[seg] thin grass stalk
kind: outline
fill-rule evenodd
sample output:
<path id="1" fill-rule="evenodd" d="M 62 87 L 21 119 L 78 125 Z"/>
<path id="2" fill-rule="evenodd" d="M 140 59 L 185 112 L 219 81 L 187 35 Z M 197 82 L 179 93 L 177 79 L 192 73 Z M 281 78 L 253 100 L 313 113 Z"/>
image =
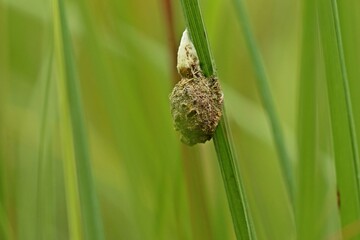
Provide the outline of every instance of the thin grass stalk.
<path id="1" fill-rule="evenodd" d="M 70 123 L 68 106 L 66 98 L 66 91 L 64 71 L 63 54 L 61 38 L 60 24 L 59 20 L 57 2 L 54 2 L 54 43 L 58 77 L 57 82 L 57 88 L 59 115 L 59 125 L 62 154 L 63 162 L 64 180 L 66 203 L 67 217 L 68 221 L 69 235 L 69 239 L 82 239 L 81 219 L 80 202 L 78 194 L 78 185 L 76 173 L 73 144 L 73 140 Z"/>
<path id="2" fill-rule="evenodd" d="M 9 199 L 6 194 L 7 186 L 6 182 L 8 175 L 6 169 L 7 169 L 6 152 L 6 140 L 5 136 L 7 136 L 6 120 L 6 102 L 8 98 L 9 90 L 9 79 L 10 74 L 9 53 L 9 38 L 8 34 L 9 30 L 9 16 L 8 18 L 9 13 L 8 6 L 2 2 L 0 9 L 0 35 L 2 36 L 0 40 L 0 59 L 1 73 L 0 102 L 0 238 L 5 240 L 10 239 L 14 239 L 13 234 L 7 212 L 8 203 L 7 200 Z"/>
<path id="3" fill-rule="evenodd" d="M 355 121 L 357 137 L 358 137 L 357 141 L 359 148 L 360 140 L 360 129 L 359 125 L 360 121 L 360 105 L 355 103 L 360 102 L 360 94 L 356 94 L 360 88 L 360 81 L 358 81 L 360 74 L 360 68 L 358 67 L 360 60 L 360 44 L 359 46 L 360 38 L 360 28 L 358 27 L 360 23 L 360 1 L 356 0 L 351 0 L 349 1 L 339 1 L 337 2 L 339 13 L 339 20 L 341 24 L 341 31 L 343 43 L 344 53 L 349 84 L 351 95 L 352 104 L 353 110 L 353 117 Z"/>
<path id="4" fill-rule="evenodd" d="M 4 122 L 5 104 L 5 93 L 4 88 L 6 88 L 6 84 L 4 87 L 0 88 L 0 131 L 2 134 L 0 134 L 0 238 L 6 239 L 8 238 L 7 234 L 7 230 L 6 221 L 7 217 L 5 213 L 5 205 L 4 182 L 4 176 L 3 172 L 5 168 L 4 166 L 5 160 L 4 150 L 3 147 L 4 135 L 3 135 L 5 129 L 4 128 L 5 120 Z M 7 16 L 5 7 L 0 5 L 0 34 L 4 36 L 2 41 L 0 40 L 1 45 L 0 46 L 0 65 L 3 66 L 4 76 L 5 80 L 7 76 L 5 71 L 7 67 L 6 65 L 7 59 L 4 50 L 6 50 L 5 46 L 7 43 L 6 30 L 5 32 L 7 20 L 6 19 Z"/>
<path id="5" fill-rule="evenodd" d="M 203 175 L 203 170 L 201 167 L 201 154 L 198 148 L 191 148 L 181 143 L 181 159 L 184 171 L 184 175 L 187 193 L 188 204 L 190 209 L 191 221 L 191 228 L 193 239 L 206 239 L 210 240 L 214 238 L 210 222 L 210 214 L 208 210 L 208 203 L 205 192 Z M 168 48 L 170 59 L 171 59 L 170 70 L 172 78 L 172 85 L 175 85 L 179 81 L 180 77 L 175 67 L 176 66 L 177 54 L 175 34 L 175 29 L 173 12 L 172 1 L 170 0 L 162 0 L 166 30 L 168 42 Z"/>
<path id="6" fill-rule="evenodd" d="M 254 233 L 251 225 L 250 212 L 247 202 L 243 185 L 237 169 L 237 160 L 232 144 L 232 138 L 230 134 L 230 130 L 226 118 L 226 113 L 224 108 L 223 117 L 218 126 L 213 140 L 217 154 L 220 167 L 224 183 L 233 222 L 235 233 L 238 239 L 254 239 Z"/>
<path id="7" fill-rule="evenodd" d="M 64 97 L 63 101 L 65 117 L 69 117 L 70 122 L 67 127 L 70 131 L 68 137 L 72 142 L 72 146 L 67 146 L 73 150 L 76 163 L 76 173 L 78 181 L 81 206 L 81 212 L 86 239 L 94 239 L 99 240 L 104 239 L 103 227 L 91 170 L 91 165 L 84 119 L 79 84 L 76 75 L 69 30 L 67 24 L 64 4 L 62 0 L 54 0 L 54 21 L 55 39 L 58 61 L 62 75 L 60 87 L 62 88 L 60 94 Z M 66 123 L 68 119 L 64 119 Z"/>
<path id="8" fill-rule="evenodd" d="M 0 139 L 0 186 L 0 238 L 5 240 L 9 239 L 8 229 L 9 227 L 6 211 L 5 204 L 5 198 L 3 186 L 3 174 L 4 168 L 3 163 L 4 163 L 3 159 L 2 144 L 2 136 Z M 2 102 L 0 102 L 0 111 L 2 110 L 1 106 Z M 2 123 L 1 119 L 0 118 L 0 123 Z M 0 101 L 2 100 L 1 98 Z"/>
<path id="9" fill-rule="evenodd" d="M 36 236 L 38 239 L 44 238 L 46 232 L 50 232 L 48 225 L 44 218 L 44 211 L 50 207 L 48 206 L 54 207 L 53 196 L 49 196 L 45 191 L 47 184 L 51 183 L 52 181 L 46 178 L 49 174 L 47 170 L 46 165 L 53 159 L 46 159 L 48 148 L 47 144 L 49 132 L 48 119 L 48 115 L 49 105 L 53 100 L 50 96 L 52 70 L 53 68 L 53 46 L 51 46 L 50 52 L 46 67 L 47 71 L 45 79 L 41 79 L 42 82 L 40 86 L 42 87 L 44 92 L 43 95 L 43 103 L 41 111 L 41 123 L 39 135 L 38 159 L 37 164 L 38 164 L 37 169 L 38 176 L 37 181 L 37 192 L 36 196 L 37 200 L 36 218 L 38 227 L 36 230 Z M 45 205 L 43 200 L 45 195 L 47 200 Z M 50 177 L 54 174 L 50 172 Z"/>
<path id="10" fill-rule="evenodd" d="M 0 239 L 8 240 L 8 236 L 7 229 L 8 231 L 7 216 L 5 206 L 4 182 L 5 158 L 3 146 L 4 141 L 3 137 L 4 138 L 3 134 L 0 134 Z M 3 115 L 5 111 L 4 110 L 5 101 L 4 94 L 5 93 L 3 89 L 1 87 L 0 92 L 0 132 L 3 133 L 4 131 L 4 117 Z"/>
<path id="11" fill-rule="evenodd" d="M 233 223 L 233 225 L 237 239 L 252 239 L 252 230 L 250 222 L 248 205 L 246 201 L 244 188 L 238 173 L 237 164 L 237 160 L 232 145 L 232 141 L 227 123 L 225 108 L 223 110 L 223 116 L 218 126 L 213 139 L 224 183 Z M 201 14 L 199 4 L 197 0 L 183 0 L 181 1 L 188 31 L 196 49 L 200 61 L 200 65 L 206 77 L 216 74 L 214 70 L 214 61 L 211 54 L 204 25 Z"/>
<path id="12" fill-rule="evenodd" d="M 342 229 L 344 229 L 343 238 L 347 236 L 345 229 L 352 224 L 360 219 L 360 198 L 357 156 L 358 149 L 354 138 L 355 134 L 354 126 L 352 126 L 352 115 L 349 103 L 350 98 L 346 95 L 350 94 L 347 84 L 347 79 L 346 66 L 343 55 L 343 48 L 340 33 L 340 27 L 336 4 L 330 0 L 317 0 L 317 11 L 319 22 L 319 27 L 321 40 L 321 44 L 326 76 L 331 125 L 332 131 L 332 145 L 334 153 L 337 180 L 338 196 L 338 204 L 341 220 Z M 360 240 L 360 237 L 355 238 Z"/>
<path id="13" fill-rule="evenodd" d="M 289 198 L 292 204 L 294 203 L 294 181 L 293 172 L 288 151 L 283 134 L 283 133 L 279 118 L 277 114 L 273 98 L 271 94 L 269 83 L 259 49 L 258 48 L 254 37 L 251 28 L 245 8 L 243 0 L 234 0 L 234 3 L 237 17 L 242 28 L 245 40 L 255 71 L 258 89 L 262 100 L 262 103 L 267 114 L 280 162 L 281 168 Z"/>
<path id="14" fill-rule="evenodd" d="M 350 129 L 351 145 L 353 151 L 354 157 L 354 162 L 358 185 L 358 191 L 360 194 L 360 175 L 359 171 L 360 171 L 359 153 L 357 139 L 356 129 L 353 111 L 349 82 L 346 64 L 345 60 L 344 49 L 342 38 L 340 23 L 339 14 L 337 3 L 337 0 L 331 0 L 332 7 L 333 11 L 332 12 L 335 30 L 339 59 L 341 70 L 342 80 L 344 88 L 345 93 L 346 107 L 347 112 L 348 124 Z"/>
<path id="15" fill-rule="evenodd" d="M 297 239 L 320 239 L 317 231 L 317 227 L 318 216 L 321 216 L 321 208 L 316 206 L 317 191 L 315 189 L 318 172 L 316 166 L 316 141 L 317 137 L 316 118 L 316 102 L 317 70 L 316 55 L 317 51 L 316 4 L 313 0 L 307 0 L 303 2 L 302 15 L 302 38 L 301 59 L 299 87 L 298 122 L 298 172 L 297 170 L 298 181 L 296 199 Z"/>

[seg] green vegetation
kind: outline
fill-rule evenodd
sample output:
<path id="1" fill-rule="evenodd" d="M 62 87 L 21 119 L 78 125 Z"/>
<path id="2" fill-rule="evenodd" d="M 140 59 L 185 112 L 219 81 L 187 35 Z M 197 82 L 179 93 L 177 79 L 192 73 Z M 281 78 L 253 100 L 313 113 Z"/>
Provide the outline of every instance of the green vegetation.
<path id="1" fill-rule="evenodd" d="M 231 136 L 227 121 L 227 117 L 225 107 L 223 107 L 223 114 L 213 138 L 222 175 L 232 217 L 235 232 L 238 239 L 251 239 L 252 234 L 251 229 L 250 219 L 248 211 L 248 206 L 244 192 L 243 184 L 237 169 L 237 159 L 233 149 Z M 205 76 L 209 77 L 215 75 L 213 64 L 216 62 L 212 59 L 211 54 L 207 40 L 207 36 L 201 15 L 200 9 L 197 1 L 189 0 L 183 0 L 182 3 L 184 13 L 187 27 L 196 50 L 199 57 L 200 64 L 204 72 Z"/>
<path id="2" fill-rule="evenodd" d="M 356 0 L 248 1 L 243 0 L 225 1 L 170 0 L 150 1 L 69 1 L 61 0 L 45 1 L 1 0 L 0 7 L 0 240 L 77 239 L 176 239 L 181 240 L 266 239 L 360 239 L 360 178 L 359 174 L 360 98 L 360 45 L 360 2 Z M 176 71 L 176 49 L 186 26 L 197 49 L 202 69 L 207 77 L 216 73 L 223 89 L 226 111 L 211 142 L 190 147 L 183 145 L 173 128 L 168 97 L 174 83 L 180 79 Z"/>

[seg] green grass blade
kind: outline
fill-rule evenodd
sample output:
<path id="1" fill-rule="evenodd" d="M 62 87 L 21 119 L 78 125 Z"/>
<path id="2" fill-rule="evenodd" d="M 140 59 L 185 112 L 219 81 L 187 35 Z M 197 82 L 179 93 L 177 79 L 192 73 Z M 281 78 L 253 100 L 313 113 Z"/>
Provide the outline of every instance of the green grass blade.
<path id="1" fill-rule="evenodd" d="M 345 59 L 349 82 L 351 95 L 352 103 L 360 102 L 360 94 L 356 94 L 360 88 L 360 81 L 358 81 L 360 74 L 360 68 L 357 66 L 360 61 L 360 56 L 359 52 L 360 46 L 359 44 L 360 40 L 360 30 L 358 27 L 360 23 L 360 16 L 359 12 L 360 6 L 360 2 L 356 0 L 352 0 L 350 1 L 339 1 L 338 6 L 341 28 L 342 39 L 344 51 Z M 352 104 L 355 123 L 357 127 L 360 122 L 360 104 Z M 358 148 L 359 148 L 360 138 L 360 128 L 356 127 Z"/>
<path id="2" fill-rule="evenodd" d="M 41 113 L 41 124 L 39 134 L 39 140 L 37 162 L 37 170 L 38 178 L 37 176 L 36 211 L 37 228 L 36 231 L 36 238 L 40 239 L 45 238 L 50 238 L 54 239 L 55 235 L 49 223 L 54 221 L 54 219 L 46 218 L 50 212 L 55 212 L 54 196 L 53 192 L 50 191 L 53 186 L 54 172 L 52 172 L 50 167 L 54 160 L 49 157 L 49 147 L 48 147 L 50 131 L 49 116 L 50 104 L 54 102 L 50 94 L 51 93 L 53 66 L 53 48 L 51 45 L 49 52 L 49 56 L 47 60 L 46 70 L 46 77 L 40 80 L 39 88 L 41 88 L 43 97 Z"/>
<path id="3" fill-rule="evenodd" d="M 62 85 L 64 88 L 62 93 L 66 95 L 65 104 L 69 107 L 70 127 L 71 131 L 70 135 L 73 141 L 73 145 L 76 163 L 76 172 L 78 180 L 81 206 L 81 213 L 84 226 L 85 238 L 88 239 L 104 239 L 103 227 L 98 204 L 91 169 L 91 165 L 84 119 L 79 86 L 78 79 L 76 78 L 75 67 L 71 45 L 70 35 L 67 25 L 64 4 L 62 0 L 54 0 L 54 18 L 55 37 L 58 57 L 63 75 L 63 78 L 58 81 L 63 81 Z"/>
<path id="4" fill-rule="evenodd" d="M 2 136 L 0 139 L 0 185 L 0 238 L 3 239 L 8 239 L 7 228 L 7 218 L 5 206 L 5 198 L 3 188 L 3 168 L 4 170 L 3 164 L 4 160 L 3 162 L 2 142 Z M 2 109 L 2 99 L 0 99 L 0 112 Z M 0 119 L 0 123 L 2 123 L 1 118 Z"/>
<path id="5" fill-rule="evenodd" d="M 192 235 L 193 239 L 207 239 L 209 240 L 214 239 L 214 235 L 210 220 L 210 214 L 208 204 L 208 200 L 205 193 L 204 170 L 202 167 L 200 160 L 202 155 L 197 147 L 193 148 L 182 144 L 181 149 L 181 160 L 184 170 L 184 180 L 186 188 L 190 211 L 191 226 Z M 168 42 L 168 50 L 171 63 L 169 66 L 172 78 L 172 84 L 175 85 L 179 79 L 179 75 L 176 68 L 177 52 L 177 44 L 175 34 L 175 29 L 172 2 L 171 0 L 162 0 L 164 19 Z"/>
<path id="6" fill-rule="evenodd" d="M 261 56 L 259 51 L 249 23 L 243 0 L 235 0 L 234 2 L 236 13 L 244 34 L 246 44 L 250 54 L 251 58 L 255 71 L 257 81 L 257 85 L 261 96 L 263 105 L 268 117 L 272 132 L 276 148 L 279 156 L 280 164 L 290 200 L 293 204 L 294 196 L 294 181 L 291 164 L 288 151 L 285 142 L 281 126 L 275 107 L 264 66 L 262 62 Z"/>
<path id="7" fill-rule="evenodd" d="M 214 143 L 227 195 L 235 232 L 238 239 L 251 239 L 252 237 L 249 215 L 247 206 L 241 179 L 238 174 L 237 165 L 237 161 L 231 144 L 232 144 L 230 136 L 228 135 L 230 131 L 226 123 L 226 119 L 225 108 L 224 110 L 224 114 L 218 126 L 214 136 Z M 214 71 L 213 62 L 208 42 L 206 33 L 201 14 L 199 4 L 197 0 L 181 0 L 182 5 L 187 27 L 199 57 L 201 67 L 206 76 L 213 75 Z"/>
<path id="8" fill-rule="evenodd" d="M 344 88 L 345 93 L 346 107 L 348 118 L 349 123 L 348 124 L 350 129 L 351 145 L 353 150 L 356 175 L 358 179 L 358 190 L 360 193 L 360 177 L 359 173 L 360 167 L 359 152 L 358 147 L 356 130 L 354 117 L 352 103 L 348 76 L 347 69 L 345 61 L 344 48 L 343 44 L 340 24 L 338 7 L 337 4 L 337 0 L 332 0 L 331 3 L 332 3 L 333 15 L 335 27 L 338 55 L 340 63 L 342 80 Z"/>
<path id="9" fill-rule="evenodd" d="M 318 0 L 318 11 L 321 41 L 327 82 L 327 88 L 329 101 L 331 122 L 337 179 L 337 184 L 339 195 L 341 223 L 343 228 L 344 227 L 360 219 L 360 209 L 358 169 L 358 151 L 356 143 L 356 137 L 352 115 L 350 96 L 347 80 L 346 67 L 343 54 L 343 48 L 341 38 L 336 2 L 325 0 Z"/>
<path id="10" fill-rule="evenodd" d="M 5 240 L 9 239 L 8 229 L 9 229 L 7 216 L 6 211 L 6 202 L 5 188 L 5 172 L 6 168 L 5 163 L 6 163 L 5 154 L 5 139 L 6 134 L 5 119 L 5 106 L 7 94 L 8 87 L 7 86 L 8 84 L 6 79 L 8 79 L 8 48 L 7 25 L 8 27 L 7 18 L 7 7 L 1 3 L 0 8 L 0 34 L 3 36 L 0 41 L 0 63 L 2 74 L 3 79 L 5 79 L 1 82 L 2 86 L 0 89 L 0 238 Z"/>
<path id="11" fill-rule="evenodd" d="M 5 205 L 4 182 L 5 159 L 4 148 L 5 137 L 4 136 L 5 129 L 4 125 L 5 123 L 4 119 L 6 94 L 6 81 L 3 87 L 0 88 L 0 132 L 3 134 L 0 134 L 0 239 L 8 240 L 7 229 L 8 231 L 7 221 L 7 217 Z M 4 79 L 6 79 L 7 75 L 5 70 L 6 68 L 6 64 L 7 60 L 4 51 L 7 47 L 1 47 L 6 45 L 7 36 L 2 39 L 4 40 L 0 40 L 0 65 L 3 69 Z M 0 34 L 5 35 L 5 31 L 4 31 L 6 24 L 6 9 L 2 6 L 0 6 Z"/>
<path id="12" fill-rule="evenodd" d="M 214 143 L 218 158 L 224 182 L 229 204 L 234 226 L 235 232 L 238 239 L 252 239 L 250 220 L 247 213 L 249 210 L 245 197 L 244 192 L 240 177 L 238 175 L 236 157 L 233 149 L 232 149 L 230 132 L 226 120 L 225 108 L 223 117 L 218 126 L 214 138 Z"/>
<path id="13" fill-rule="evenodd" d="M 65 78 L 64 73 L 63 52 L 61 42 L 61 34 L 58 14 L 59 12 L 56 4 L 54 4 L 54 28 L 55 54 L 57 62 L 57 68 L 58 74 L 57 85 L 59 109 L 59 125 L 62 151 L 64 178 L 64 182 L 66 198 L 67 220 L 68 218 L 69 237 L 72 239 L 82 239 L 81 221 L 80 201 L 78 193 L 78 185 L 76 173 L 76 169 L 74 155 L 73 142 L 68 106 L 66 96 Z"/>
<path id="14" fill-rule="evenodd" d="M 316 141 L 317 137 L 316 120 L 316 89 L 317 84 L 316 67 L 317 52 L 316 15 L 316 3 L 312 0 L 303 1 L 302 17 L 303 21 L 302 42 L 302 50 L 300 71 L 299 90 L 298 121 L 298 168 L 297 172 L 298 180 L 296 202 L 297 235 L 298 239 L 321 239 L 318 235 L 318 216 L 321 216 L 321 208 L 316 205 L 319 191 L 315 191 L 313 185 L 317 186 L 316 184 L 318 173 L 316 166 Z"/>

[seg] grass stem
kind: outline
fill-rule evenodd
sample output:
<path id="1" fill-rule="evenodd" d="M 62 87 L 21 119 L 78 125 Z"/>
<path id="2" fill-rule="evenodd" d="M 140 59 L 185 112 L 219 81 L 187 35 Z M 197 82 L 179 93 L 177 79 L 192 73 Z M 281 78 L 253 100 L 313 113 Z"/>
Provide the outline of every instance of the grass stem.
<path id="1" fill-rule="evenodd" d="M 232 145 L 229 128 L 226 122 L 226 114 L 224 109 L 222 118 L 218 126 L 214 136 L 214 143 L 227 195 L 228 202 L 230 209 L 234 228 L 237 239 L 252 239 L 252 236 L 248 205 L 247 205 L 243 186 L 238 173 L 237 164 L 237 160 Z M 214 63 L 210 50 L 205 29 L 200 10 L 199 4 L 197 0 L 181 0 L 183 11 L 186 21 L 187 27 L 199 57 L 201 68 L 206 76 L 215 75 L 213 63 Z"/>
<path id="2" fill-rule="evenodd" d="M 293 203 L 294 199 L 294 186 L 293 173 L 292 169 L 289 154 L 285 142 L 279 118 L 276 111 L 274 102 L 271 93 L 268 79 L 266 74 L 264 65 L 254 37 L 252 32 L 248 18 L 243 1 L 244 0 L 234 0 L 235 10 L 236 8 L 236 14 L 238 18 L 244 34 L 246 44 L 250 54 L 251 58 L 255 71 L 257 81 L 257 85 L 259 90 L 263 105 L 268 117 L 279 158 L 283 176 L 285 180 L 285 183 L 291 203 Z"/>
<path id="3" fill-rule="evenodd" d="M 67 23 L 64 4 L 63 0 L 54 0 L 54 23 L 55 43 L 59 69 L 61 73 L 59 94 L 63 99 L 62 103 L 64 111 L 63 112 L 65 122 L 69 121 L 67 129 L 69 130 L 67 137 L 68 141 L 72 142 L 71 146 L 67 144 L 70 154 L 75 156 L 70 156 L 76 162 L 76 174 L 78 183 L 81 206 L 81 215 L 83 222 L 84 230 L 86 239 L 93 239 L 99 240 L 104 239 L 103 227 L 92 175 L 90 157 L 88 146 L 88 137 L 87 137 L 79 84 L 76 74 L 70 34 Z"/>

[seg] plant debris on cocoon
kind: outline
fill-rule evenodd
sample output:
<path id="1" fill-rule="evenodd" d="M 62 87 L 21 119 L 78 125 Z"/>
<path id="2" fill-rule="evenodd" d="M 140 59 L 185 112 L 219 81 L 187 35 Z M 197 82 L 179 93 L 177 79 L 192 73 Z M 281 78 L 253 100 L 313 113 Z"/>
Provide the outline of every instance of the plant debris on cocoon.
<path id="1" fill-rule="evenodd" d="M 178 71 L 182 78 L 175 86 L 170 96 L 171 112 L 173 118 L 175 129 L 181 133 L 181 141 L 186 144 L 191 146 L 197 143 L 203 143 L 211 139 L 222 116 L 223 95 L 218 80 L 215 76 L 205 77 L 201 69 L 195 47 L 189 37 L 187 30 L 185 30 L 181 40 L 178 52 L 177 67 Z"/>

